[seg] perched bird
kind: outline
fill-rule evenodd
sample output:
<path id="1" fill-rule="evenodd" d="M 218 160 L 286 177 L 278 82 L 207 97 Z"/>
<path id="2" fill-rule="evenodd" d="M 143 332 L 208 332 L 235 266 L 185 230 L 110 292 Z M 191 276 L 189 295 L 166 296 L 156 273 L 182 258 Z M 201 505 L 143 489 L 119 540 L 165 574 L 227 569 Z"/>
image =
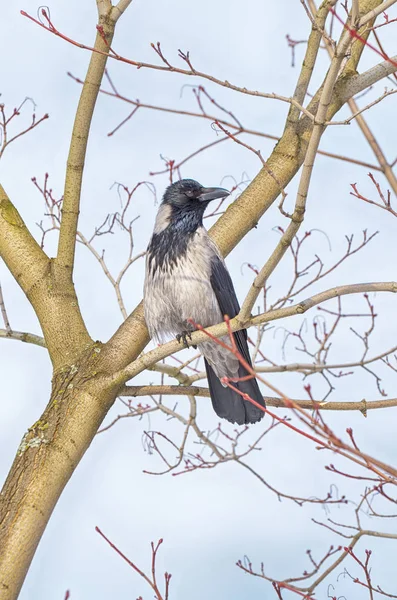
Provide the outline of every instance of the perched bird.
<path id="1" fill-rule="evenodd" d="M 190 178 L 173 183 L 166 189 L 158 212 L 152 237 L 147 250 L 144 295 L 145 319 L 151 336 L 161 343 L 171 336 L 186 339 L 194 329 L 187 319 L 206 327 L 222 322 L 225 314 L 232 318 L 237 315 L 240 309 L 232 281 L 219 250 L 203 226 L 203 213 L 211 201 L 229 196 L 229 192 L 222 188 L 206 188 Z M 217 415 L 233 423 L 256 423 L 265 413 L 219 380 L 224 377 L 247 377 L 247 371 L 230 351 L 213 341 L 200 343 L 199 348 L 204 357 L 212 404 Z M 252 378 L 232 384 L 264 407 L 265 404 L 256 379 Z M 239 351 L 246 361 L 251 364 L 247 341 L 246 329 L 233 334 Z M 220 339 L 230 345 L 229 336 Z"/>

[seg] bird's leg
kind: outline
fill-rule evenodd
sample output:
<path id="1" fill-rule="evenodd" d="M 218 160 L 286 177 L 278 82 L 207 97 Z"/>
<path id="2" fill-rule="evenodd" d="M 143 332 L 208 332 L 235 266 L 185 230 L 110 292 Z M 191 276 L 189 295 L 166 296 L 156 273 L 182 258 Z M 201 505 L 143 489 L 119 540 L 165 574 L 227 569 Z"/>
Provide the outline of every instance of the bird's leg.
<path id="1" fill-rule="evenodd" d="M 184 330 L 181 334 L 177 334 L 176 337 L 178 343 L 183 343 L 183 344 L 186 348 L 190 347 L 189 342 L 188 344 L 187 338 L 192 339 L 191 334 L 193 333 L 189 330 Z M 197 345 L 192 345 L 193 349 L 197 349 Z"/>

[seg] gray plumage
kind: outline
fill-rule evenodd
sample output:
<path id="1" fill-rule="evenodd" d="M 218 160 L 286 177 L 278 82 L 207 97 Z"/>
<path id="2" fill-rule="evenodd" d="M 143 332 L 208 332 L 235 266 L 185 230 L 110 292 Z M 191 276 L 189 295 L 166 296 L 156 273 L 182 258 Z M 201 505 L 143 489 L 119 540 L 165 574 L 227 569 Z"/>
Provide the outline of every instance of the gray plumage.
<path id="1" fill-rule="evenodd" d="M 161 343 L 173 336 L 185 335 L 194 330 L 188 319 L 206 327 L 222 322 L 225 314 L 232 318 L 239 312 L 239 305 L 229 273 L 217 247 L 209 236 L 202 223 L 204 211 L 211 200 L 226 197 L 230 192 L 221 188 L 205 188 L 193 180 L 181 180 L 168 187 L 159 208 L 152 237 L 147 250 L 144 295 L 145 318 L 151 337 Z M 213 407 L 218 416 L 239 424 L 256 422 L 263 417 L 264 412 L 219 381 L 224 377 L 244 377 L 248 374 L 234 355 L 215 342 L 210 341 L 200 344 L 199 348 L 204 357 Z M 255 378 L 232 384 L 261 405 L 265 405 Z M 238 348 L 245 360 L 251 364 L 248 348 L 246 330 L 233 334 Z M 221 339 L 230 344 L 227 336 Z"/>

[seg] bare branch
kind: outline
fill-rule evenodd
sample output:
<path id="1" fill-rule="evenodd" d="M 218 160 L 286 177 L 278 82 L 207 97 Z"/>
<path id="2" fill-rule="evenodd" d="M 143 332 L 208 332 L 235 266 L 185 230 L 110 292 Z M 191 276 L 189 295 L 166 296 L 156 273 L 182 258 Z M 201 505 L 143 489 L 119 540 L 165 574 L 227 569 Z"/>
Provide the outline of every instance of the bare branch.
<path id="1" fill-rule="evenodd" d="M 119 1 L 112 9 L 112 17 L 115 22 L 116 22 L 125 11 L 128 7 L 131 4 L 132 0 L 119 0 Z"/>
<path id="2" fill-rule="evenodd" d="M 313 410 L 315 406 L 318 410 L 337 411 L 360 411 L 365 417 L 368 410 L 388 408 L 392 408 L 397 406 L 397 398 L 386 400 L 385 399 L 370 401 L 365 400 L 359 401 L 346 401 L 348 402 L 337 401 L 327 402 L 298 399 L 293 399 L 292 402 L 302 409 L 309 410 Z M 125 386 L 118 396 L 138 397 L 162 395 L 182 396 L 210 397 L 209 389 L 196 386 L 150 385 L 148 386 Z M 267 406 L 278 408 L 292 408 L 291 406 L 287 406 L 283 398 L 264 396 Z"/>
<path id="3" fill-rule="evenodd" d="M 385 89 L 384 93 L 379 97 L 375 100 L 360 109 L 357 108 L 350 117 L 343 121 L 331 121 L 326 123 L 326 125 L 345 125 L 349 124 L 360 115 L 364 112 L 368 110 L 380 102 L 387 97 L 396 93 L 397 93 L 397 90 L 389 90 Z"/>
<path id="4" fill-rule="evenodd" d="M 44 338 L 35 334 L 4 329 L 0 329 L 0 338 L 3 338 L 7 339 L 16 340 L 46 348 L 46 346 Z"/>
<path id="5" fill-rule="evenodd" d="M 313 15 L 312 30 L 308 40 L 306 52 L 294 93 L 294 99 L 301 104 L 304 103 L 308 87 L 310 83 L 317 57 L 323 35 L 325 25 L 330 9 L 336 4 L 336 0 L 330 0 L 327 2 L 323 2 L 317 13 Z M 300 115 L 299 109 L 295 106 L 291 106 L 287 120 L 287 127 L 292 123 L 296 123 Z"/>
<path id="6" fill-rule="evenodd" d="M 104 17 L 110 12 L 112 7 L 112 3 L 111 0 L 96 0 L 98 15 L 98 17 Z"/>
<path id="7" fill-rule="evenodd" d="M 107 19 L 103 11 L 111 3 L 102 1 L 97 4 L 100 15 L 99 20 L 101 31 L 97 30 L 95 44 L 77 109 L 70 145 L 65 182 L 63 206 L 58 248 L 57 260 L 68 272 L 71 280 L 73 271 L 77 229 L 84 164 L 91 122 L 100 86 L 106 66 L 108 47 L 113 39 L 115 22 Z"/>
<path id="8" fill-rule="evenodd" d="M 352 0 L 352 4 L 351 15 L 350 14 L 352 25 L 356 28 L 358 24 L 359 14 L 360 16 L 359 0 Z"/>
<path id="9" fill-rule="evenodd" d="M 100 93 L 120 100 L 135 107 L 131 113 L 107 135 L 112 135 L 134 115 L 138 109 L 145 109 L 158 111 L 176 115 L 184 115 L 196 118 L 208 120 L 212 122 L 216 121 L 220 123 L 225 127 L 237 130 L 237 133 L 243 133 L 277 141 L 281 138 L 258 130 L 253 130 L 245 127 L 245 126 L 230 122 L 205 112 L 201 113 L 179 109 L 170 108 L 141 102 L 140 100 L 133 100 L 120 94 L 114 89 L 110 91 L 101 88 Z M 318 154 L 335 159 L 353 163 L 374 170 L 382 170 L 381 167 L 367 163 L 358 159 L 337 154 L 318 149 Z M 185 163 L 189 159 L 205 149 L 211 146 L 219 143 L 224 140 L 216 140 L 193 153 L 188 157 L 178 163 L 175 167 L 180 166 Z M 84 83 L 80 79 L 76 77 L 69 72 L 68 75 L 79 84 Z M 158 174 L 152 172 L 151 175 Z"/>
<path id="10" fill-rule="evenodd" d="M 250 89 L 233 84 L 226 80 L 222 80 L 211 75 L 197 70 L 193 67 L 190 59 L 189 52 L 185 53 L 179 50 L 179 57 L 187 64 L 189 68 L 180 68 L 173 65 L 165 57 L 162 52 L 160 43 L 152 44 L 152 47 L 164 64 L 160 65 L 132 60 L 118 54 L 111 48 L 110 41 L 102 48 L 96 45 L 93 47 L 75 41 L 63 34 L 50 22 L 47 26 L 21 10 L 22 14 L 51 33 L 65 40 L 74 45 L 104 57 L 105 62 L 109 58 L 134 66 L 140 69 L 145 68 L 163 71 L 173 72 L 189 76 L 196 76 L 211 81 L 216 84 L 241 93 L 253 96 L 276 100 L 294 105 L 307 117 L 313 122 L 314 118 L 311 112 L 297 102 L 293 98 L 274 93 L 268 93 Z"/>
<path id="11" fill-rule="evenodd" d="M 26 295 L 31 296 L 31 301 L 35 308 L 39 309 L 39 301 L 32 298 L 30 292 L 38 283 L 42 281 L 49 269 L 49 259 L 39 246 L 27 228 L 19 213 L 9 199 L 3 187 L 0 184 L 0 254 Z M 40 299 L 41 303 L 44 299 L 44 295 Z"/>
<path id="12" fill-rule="evenodd" d="M 9 321 L 8 316 L 5 305 L 1 284 L 0 285 L 0 311 L 1 311 L 6 333 L 10 333 L 11 331 L 11 327 Z"/>
<path id="13" fill-rule="evenodd" d="M 234 332 L 247 327 L 260 324 L 296 314 L 302 314 L 314 306 L 329 299 L 349 294 L 383 291 L 397 293 L 397 282 L 384 282 L 379 283 L 354 284 L 336 287 L 317 294 L 292 306 L 273 310 L 250 318 L 242 322 L 238 316 L 231 320 L 229 324 L 223 323 L 207 328 L 207 333 L 200 331 L 193 332 L 190 343 L 193 347 L 207 340 L 208 333 L 218 338 L 225 335 L 230 331 Z M 125 382 L 155 363 L 168 356 L 183 349 L 184 345 L 175 340 L 167 343 L 145 354 L 125 368 L 114 375 L 115 379 L 121 383 Z"/>
<path id="14" fill-rule="evenodd" d="M 395 4 L 397 0 L 385 0 L 380 4 L 371 10 L 359 20 L 358 28 L 361 28 L 382 13 Z"/>
<path id="15" fill-rule="evenodd" d="M 153 542 L 151 544 L 152 553 L 151 572 L 151 577 L 148 576 L 129 559 L 127 557 L 119 548 L 106 537 L 98 527 L 94 528 L 101 536 L 120 557 L 142 577 L 154 592 L 156 600 L 169 600 L 169 583 L 172 575 L 166 572 L 164 575 L 165 585 L 165 591 L 163 595 L 159 590 L 156 579 L 156 561 L 158 549 L 163 542 L 161 538 L 155 546 Z"/>
<path id="16" fill-rule="evenodd" d="M 382 170 L 395 193 L 397 196 L 397 179 L 381 148 L 364 117 L 360 114 L 364 109 L 360 110 L 355 99 L 353 97 L 348 100 L 349 108 L 355 117 L 356 121 L 377 159 Z M 331 59 L 333 55 L 333 47 L 325 40 L 326 48 Z M 314 0 L 308 0 L 311 10 L 314 14 L 316 9 Z M 381 51 L 384 56 L 385 54 L 377 36 L 375 31 L 375 36 Z M 383 98 L 382 96 L 379 100 Z"/>
<path id="17" fill-rule="evenodd" d="M 345 102 L 359 93 L 375 84 L 382 79 L 397 71 L 397 54 L 390 59 L 394 62 L 385 61 L 375 66 L 360 74 L 348 78 L 340 87 L 341 99 Z"/>
<path id="18" fill-rule="evenodd" d="M 13 142 L 33 130 L 45 120 L 49 118 L 49 114 L 45 114 L 37 120 L 35 112 L 35 104 L 31 98 L 26 98 L 18 107 L 14 109 L 11 115 L 7 117 L 4 104 L 0 104 L 0 159 L 1 159 L 7 147 Z M 10 135 L 9 132 L 10 123 L 21 114 L 21 110 L 29 100 L 33 105 L 33 110 L 30 125 L 23 129 L 17 133 Z"/>

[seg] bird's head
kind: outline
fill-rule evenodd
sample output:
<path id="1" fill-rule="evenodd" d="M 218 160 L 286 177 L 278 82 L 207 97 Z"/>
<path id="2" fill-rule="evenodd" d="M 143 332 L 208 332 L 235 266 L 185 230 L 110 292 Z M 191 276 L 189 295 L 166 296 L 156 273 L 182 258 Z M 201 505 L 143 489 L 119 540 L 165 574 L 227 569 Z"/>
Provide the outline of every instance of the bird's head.
<path id="1" fill-rule="evenodd" d="M 162 203 L 183 211 L 185 209 L 189 211 L 196 210 L 203 213 L 205 208 L 210 201 L 227 197 L 231 193 L 224 188 L 214 187 L 205 188 L 196 181 L 191 179 L 184 179 L 170 185 L 165 191 Z"/>

